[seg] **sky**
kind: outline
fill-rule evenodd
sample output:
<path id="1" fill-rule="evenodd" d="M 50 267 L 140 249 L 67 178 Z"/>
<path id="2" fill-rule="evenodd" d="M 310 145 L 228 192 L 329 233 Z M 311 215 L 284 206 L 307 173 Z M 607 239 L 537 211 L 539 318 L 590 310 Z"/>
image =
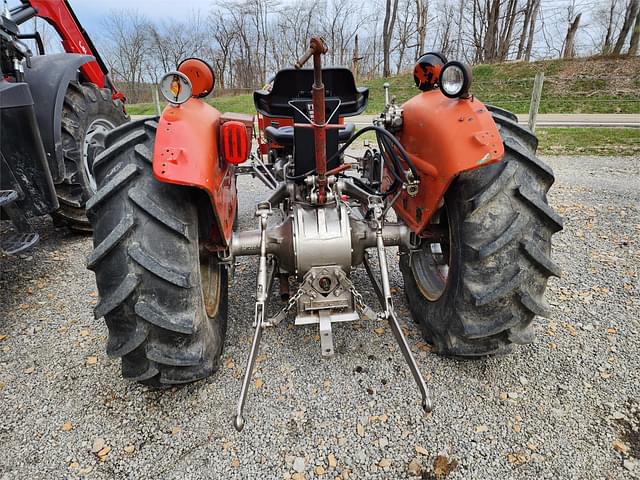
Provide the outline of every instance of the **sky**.
<path id="1" fill-rule="evenodd" d="M 103 29 L 102 19 L 111 10 L 122 10 L 131 9 L 136 10 L 152 20 L 160 20 L 170 18 L 181 20 L 189 19 L 193 13 L 199 11 L 204 14 L 209 13 L 213 0 L 108 0 L 104 1 L 92 0 L 68 0 L 76 13 L 82 24 L 96 44 L 100 47 L 100 34 Z M 589 36 L 588 26 L 593 22 L 594 9 L 605 0 L 542 0 L 541 15 L 549 27 L 547 35 L 552 43 L 560 45 L 566 32 L 566 25 L 567 6 L 574 1 L 578 10 L 583 12 L 581 28 L 576 39 L 578 50 L 593 46 L 593 40 Z M 540 33 L 536 38 L 537 49 L 545 50 L 547 39 L 542 37 Z M 20 0 L 9 0 L 9 6 L 16 6 Z"/>
<path id="2" fill-rule="evenodd" d="M 110 10 L 135 9 L 142 13 L 146 16 L 153 20 L 173 17 L 180 19 L 188 18 L 190 13 L 199 10 L 204 13 L 209 11 L 211 0 L 184 0 L 180 1 L 172 0 L 109 0 L 105 2 L 99 2 L 95 0 L 68 0 L 83 26 L 90 33 L 99 31 L 101 28 L 102 17 Z"/>
<path id="3" fill-rule="evenodd" d="M 133 9 L 138 11 L 153 20 L 174 17 L 180 19 L 188 18 L 190 13 L 199 10 L 204 13 L 208 12 L 212 1 L 207 0 L 109 0 L 102 2 L 94 0 L 68 0 L 83 26 L 91 37 L 101 30 L 103 16 L 111 10 Z M 11 7 L 19 4 L 19 0 L 8 0 Z"/>

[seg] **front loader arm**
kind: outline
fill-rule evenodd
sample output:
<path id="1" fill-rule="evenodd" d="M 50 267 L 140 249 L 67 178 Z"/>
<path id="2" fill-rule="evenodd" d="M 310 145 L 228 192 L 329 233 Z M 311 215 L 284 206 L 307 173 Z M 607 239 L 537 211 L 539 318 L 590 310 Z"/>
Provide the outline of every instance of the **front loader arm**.
<path id="1" fill-rule="evenodd" d="M 67 0 L 21 0 L 22 5 L 12 10 L 12 14 L 17 23 L 22 23 L 35 16 L 39 17 L 47 21 L 56 31 L 60 36 L 64 50 L 68 53 L 75 53 L 93 56 L 95 60 L 80 67 L 81 72 L 86 79 L 101 88 L 110 88 L 114 99 L 124 100 L 124 95 L 115 88 L 108 75 L 109 71 L 106 65 L 88 34 L 79 21 Z"/>
<path id="2" fill-rule="evenodd" d="M 398 137 L 421 176 L 418 194 L 412 197 L 406 190 L 394 205 L 395 211 L 416 234 L 422 232 L 428 224 L 433 214 L 440 208 L 443 197 L 451 183 L 460 173 L 500 161 L 504 154 L 504 148 L 500 134 L 490 113 L 483 103 L 472 97 L 465 99 L 449 99 L 437 91 L 430 91 L 417 95 L 403 105 L 403 127 Z"/>

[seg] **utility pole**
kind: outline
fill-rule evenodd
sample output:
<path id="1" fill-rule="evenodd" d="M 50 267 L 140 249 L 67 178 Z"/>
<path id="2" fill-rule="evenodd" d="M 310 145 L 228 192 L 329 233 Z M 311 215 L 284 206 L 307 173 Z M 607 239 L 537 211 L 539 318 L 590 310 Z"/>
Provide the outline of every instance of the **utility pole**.
<path id="1" fill-rule="evenodd" d="M 357 85 L 358 79 L 359 62 L 361 59 L 361 57 L 359 57 L 359 41 L 357 33 L 355 36 L 355 42 L 352 61 L 352 67 L 351 69 L 356 83 Z"/>

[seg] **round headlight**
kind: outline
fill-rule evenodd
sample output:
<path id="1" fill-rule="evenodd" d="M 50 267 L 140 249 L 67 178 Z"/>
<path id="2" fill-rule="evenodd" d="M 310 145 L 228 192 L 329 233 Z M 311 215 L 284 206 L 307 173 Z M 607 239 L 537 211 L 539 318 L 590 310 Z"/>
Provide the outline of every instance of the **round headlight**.
<path id="1" fill-rule="evenodd" d="M 471 72 L 468 66 L 460 62 L 453 61 L 446 64 L 442 69 L 440 76 L 440 87 L 443 94 L 450 98 L 465 98 L 469 96 L 469 91 L 471 84 Z"/>
<path id="2" fill-rule="evenodd" d="M 170 72 L 163 77 L 160 82 L 159 89 L 164 98 L 169 102 L 175 105 L 179 105 L 184 103 L 192 97 L 192 86 L 188 77 L 184 74 L 180 72 Z"/>

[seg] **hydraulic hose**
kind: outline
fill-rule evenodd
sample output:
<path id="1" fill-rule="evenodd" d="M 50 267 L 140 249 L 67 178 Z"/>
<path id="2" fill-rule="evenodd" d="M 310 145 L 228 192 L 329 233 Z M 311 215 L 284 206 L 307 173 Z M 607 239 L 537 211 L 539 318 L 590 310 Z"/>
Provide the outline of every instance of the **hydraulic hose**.
<path id="1" fill-rule="evenodd" d="M 328 163 L 339 157 L 341 155 L 362 135 L 370 131 L 374 131 L 386 137 L 397 149 L 400 153 L 404 162 L 408 165 L 413 175 L 417 179 L 419 176 L 418 171 L 413 163 L 410 159 L 406 151 L 397 138 L 385 129 L 381 127 L 373 125 L 370 125 L 360 130 L 335 153 L 328 161 Z"/>
<path id="2" fill-rule="evenodd" d="M 385 197 L 396 191 L 403 182 L 400 174 L 406 178 L 406 174 L 403 169 L 397 151 L 402 156 L 402 160 L 407 164 L 415 179 L 419 178 L 418 172 L 403 146 L 392 134 L 382 127 L 371 125 L 360 130 L 350 139 L 333 155 L 327 160 L 327 164 L 329 164 L 339 157 L 360 137 L 364 134 L 371 131 L 375 131 L 377 140 L 382 158 L 389 167 L 389 171 L 393 174 L 394 180 L 392 184 L 388 190 L 384 192 L 375 192 L 365 186 L 359 181 L 360 186 L 371 193 Z M 289 180 L 299 180 L 315 173 L 314 169 L 304 174 L 295 176 L 285 176 Z"/>

